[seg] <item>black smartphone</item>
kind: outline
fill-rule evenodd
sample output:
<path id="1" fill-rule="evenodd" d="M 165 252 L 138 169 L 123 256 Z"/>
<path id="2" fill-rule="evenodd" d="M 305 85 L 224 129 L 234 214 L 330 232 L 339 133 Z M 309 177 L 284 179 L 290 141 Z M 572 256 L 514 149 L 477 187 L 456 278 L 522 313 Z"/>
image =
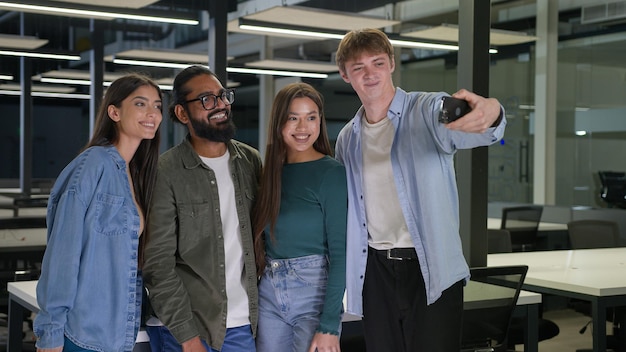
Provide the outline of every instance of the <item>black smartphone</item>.
<path id="1" fill-rule="evenodd" d="M 441 101 L 440 109 L 439 122 L 446 124 L 454 121 L 471 111 L 470 107 L 466 100 L 454 98 L 450 96 L 444 96 Z"/>

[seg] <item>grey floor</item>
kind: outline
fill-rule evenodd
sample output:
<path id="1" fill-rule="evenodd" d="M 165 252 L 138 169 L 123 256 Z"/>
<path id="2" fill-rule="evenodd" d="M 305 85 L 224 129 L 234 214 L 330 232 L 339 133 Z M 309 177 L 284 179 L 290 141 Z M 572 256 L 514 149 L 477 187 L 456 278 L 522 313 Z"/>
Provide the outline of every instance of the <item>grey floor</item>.
<path id="1" fill-rule="evenodd" d="M 539 343 L 539 352 L 575 352 L 579 349 L 587 349 L 591 350 L 592 342 L 591 328 L 589 328 L 581 335 L 579 331 L 590 319 L 589 317 L 569 309 L 557 309 L 548 311 L 543 314 L 544 318 L 552 320 L 559 326 L 560 330 L 559 335 L 551 339 L 543 341 Z M 0 327 L 0 352 L 5 351 L 6 337 L 6 327 Z M 32 351 L 31 344 L 25 344 L 25 351 Z M 523 345 L 517 345 L 515 351 L 523 351 Z M 607 331 L 611 331 L 611 326 L 607 323 Z"/>
<path id="2" fill-rule="evenodd" d="M 554 321 L 560 328 L 560 334 L 551 339 L 539 342 L 539 352 L 574 352 L 579 349 L 587 349 L 591 350 L 592 346 L 592 336 L 591 327 L 588 327 L 582 335 L 578 332 L 587 322 L 591 321 L 589 317 L 569 309 L 560 309 L 545 312 L 543 316 L 547 319 Z M 515 351 L 523 351 L 523 345 L 517 345 Z M 607 323 L 607 332 L 611 332 L 612 327 Z"/>

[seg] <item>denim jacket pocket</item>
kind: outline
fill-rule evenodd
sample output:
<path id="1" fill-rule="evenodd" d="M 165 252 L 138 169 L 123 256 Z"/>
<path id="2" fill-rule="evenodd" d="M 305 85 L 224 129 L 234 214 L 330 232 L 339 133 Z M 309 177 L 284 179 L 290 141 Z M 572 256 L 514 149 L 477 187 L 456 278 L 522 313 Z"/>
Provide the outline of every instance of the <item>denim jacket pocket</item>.
<path id="1" fill-rule="evenodd" d="M 129 229 L 128 220 L 129 215 L 124 206 L 125 198 L 126 197 L 109 194 L 104 192 L 96 194 L 96 209 L 95 213 L 97 221 L 95 225 L 96 231 L 101 234 L 109 236 L 124 234 Z"/>

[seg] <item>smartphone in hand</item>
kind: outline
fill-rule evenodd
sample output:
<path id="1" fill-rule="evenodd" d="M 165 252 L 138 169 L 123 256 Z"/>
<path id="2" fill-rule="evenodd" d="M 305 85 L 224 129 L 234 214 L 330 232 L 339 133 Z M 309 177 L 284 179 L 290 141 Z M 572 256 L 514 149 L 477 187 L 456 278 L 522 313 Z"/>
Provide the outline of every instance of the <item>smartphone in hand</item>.
<path id="1" fill-rule="evenodd" d="M 472 110 L 466 100 L 454 98 L 450 96 L 444 96 L 441 101 L 440 109 L 439 122 L 446 124 L 454 121 L 458 119 L 466 114 Z"/>

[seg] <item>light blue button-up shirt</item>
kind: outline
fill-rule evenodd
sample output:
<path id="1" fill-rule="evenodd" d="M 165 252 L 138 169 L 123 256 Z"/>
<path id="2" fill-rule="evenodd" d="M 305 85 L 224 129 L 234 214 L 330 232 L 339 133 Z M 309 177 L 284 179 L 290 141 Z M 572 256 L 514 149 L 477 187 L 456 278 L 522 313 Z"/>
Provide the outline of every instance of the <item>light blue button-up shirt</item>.
<path id="1" fill-rule="evenodd" d="M 139 215 L 133 200 L 124 160 L 114 146 L 102 147 L 91 147 L 82 153 L 66 166 L 57 179 L 50 195 L 47 214 L 48 242 L 42 265 L 42 271 L 37 288 L 37 298 L 40 310 L 34 322 L 34 332 L 38 339 L 37 348 L 52 348 L 64 345 L 64 335 L 77 345 L 90 350 L 111 352 L 122 351 L 132 351 L 139 326 L 141 295 L 141 280 L 137 270 Z"/>
<path id="2" fill-rule="evenodd" d="M 387 114 L 396 131 L 391 150 L 391 161 L 397 193 L 405 220 L 416 250 L 425 284 L 428 305 L 434 303 L 441 295 L 443 291 L 460 280 L 469 279 L 469 269 L 463 254 L 459 230 L 458 197 L 453 158 L 456 150 L 491 145 L 503 137 L 506 121 L 504 116 L 497 127 L 490 128 L 483 134 L 466 133 L 447 129 L 438 119 L 441 98 L 448 93 L 406 92 L 398 87 Z M 362 317 L 362 293 L 368 249 L 368 234 L 362 179 L 363 158 L 361 144 L 361 122 L 365 110 L 361 107 L 353 119 L 340 131 L 336 144 L 336 158 L 346 166 L 349 199 L 348 212 L 346 263 L 347 267 L 346 284 L 347 312 Z"/>

